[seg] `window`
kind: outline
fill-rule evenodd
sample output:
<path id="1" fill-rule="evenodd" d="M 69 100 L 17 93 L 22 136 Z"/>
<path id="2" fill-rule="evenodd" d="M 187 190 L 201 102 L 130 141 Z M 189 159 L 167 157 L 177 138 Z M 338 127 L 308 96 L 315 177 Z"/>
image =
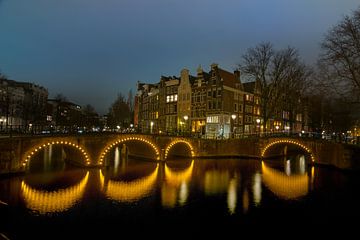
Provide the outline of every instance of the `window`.
<path id="1" fill-rule="evenodd" d="M 287 111 L 283 111 L 283 119 L 289 119 L 289 112 Z"/>
<path id="2" fill-rule="evenodd" d="M 297 114 L 296 117 L 296 121 L 297 121 L 301 122 L 302 120 L 302 114 Z"/>
<path id="3" fill-rule="evenodd" d="M 237 112 L 238 111 L 238 107 L 236 103 L 234 105 L 234 111 Z"/>
<path id="4" fill-rule="evenodd" d="M 219 116 L 208 116 L 207 119 L 207 123 L 219 123 Z"/>
<path id="5" fill-rule="evenodd" d="M 167 96 L 166 101 L 166 102 L 170 102 L 170 96 Z"/>
<path id="6" fill-rule="evenodd" d="M 252 113 L 252 106 L 248 105 L 246 105 L 245 108 L 245 112 L 248 113 Z"/>

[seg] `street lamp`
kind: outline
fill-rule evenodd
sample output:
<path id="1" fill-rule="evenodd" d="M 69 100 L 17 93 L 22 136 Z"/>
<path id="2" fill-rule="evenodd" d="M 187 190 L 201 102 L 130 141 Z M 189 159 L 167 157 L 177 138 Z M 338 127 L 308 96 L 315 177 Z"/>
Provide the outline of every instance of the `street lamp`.
<path id="1" fill-rule="evenodd" d="M 232 114 L 231 117 L 233 120 L 232 132 L 233 138 L 234 136 L 234 124 L 235 126 L 234 122 L 235 118 L 236 120 L 236 115 L 234 114 Z"/>
<path id="2" fill-rule="evenodd" d="M 183 117 L 185 121 L 184 122 L 184 132 L 187 132 L 187 124 L 188 116 L 186 115 Z"/>
<path id="3" fill-rule="evenodd" d="M 150 123 L 150 131 L 151 135 L 153 132 L 153 128 L 154 122 L 152 120 Z"/>
<path id="4" fill-rule="evenodd" d="M 257 126 L 257 131 L 259 134 L 260 136 L 260 125 L 259 125 L 261 121 L 258 117 L 256 120 Z"/>

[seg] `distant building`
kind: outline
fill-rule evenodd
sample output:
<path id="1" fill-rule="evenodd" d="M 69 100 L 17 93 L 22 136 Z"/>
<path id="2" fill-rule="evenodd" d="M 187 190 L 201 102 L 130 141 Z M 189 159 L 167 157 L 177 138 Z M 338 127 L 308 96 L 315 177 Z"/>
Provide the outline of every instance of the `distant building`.
<path id="1" fill-rule="evenodd" d="M 48 99 L 47 112 L 47 117 L 48 125 L 52 125 L 52 126 L 57 128 L 56 130 L 63 131 L 61 130 L 71 131 L 75 131 L 79 127 L 83 127 L 83 116 L 81 106 L 77 104 L 67 101 L 56 99 Z"/>
<path id="2" fill-rule="evenodd" d="M 46 104 L 48 95 L 48 91 L 44 87 L 36 85 L 32 83 L 23 82 L 19 82 L 12 80 L 0 79 L 0 128 L 2 129 L 11 127 L 12 128 L 17 128 L 22 129 L 30 127 L 34 125 L 41 125 L 46 123 Z"/>
<path id="3" fill-rule="evenodd" d="M 261 90 L 257 81 L 242 83 L 240 79 L 240 71 L 229 72 L 221 68 L 216 64 L 212 64 L 209 72 L 204 71 L 201 66 L 198 67 L 196 77 L 189 74 L 187 69 L 182 70 L 179 77 L 174 76 L 170 77 L 161 76 L 160 82 L 153 84 L 138 83 L 138 90 L 135 99 L 135 114 L 134 119 L 139 131 L 144 133 L 169 134 L 179 134 L 181 135 L 190 133 L 199 137 L 214 138 L 221 138 L 240 137 L 244 135 L 255 134 L 263 132 L 264 121 L 261 114 Z M 276 113 L 266 122 L 267 130 L 282 132 L 292 129 L 299 131 L 304 129 L 305 106 L 301 105 L 295 109 L 289 108 L 277 109 Z"/>

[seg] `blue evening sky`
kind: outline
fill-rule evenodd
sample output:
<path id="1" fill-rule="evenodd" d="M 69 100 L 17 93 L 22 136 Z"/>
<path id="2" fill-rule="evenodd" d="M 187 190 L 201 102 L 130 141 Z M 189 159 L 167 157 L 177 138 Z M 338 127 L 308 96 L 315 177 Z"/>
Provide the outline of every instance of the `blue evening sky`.
<path id="1" fill-rule="evenodd" d="M 264 41 L 271 41 L 277 49 L 289 46 L 297 48 L 306 64 L 314 64 L 319 53 L 319 45 L 325 33 L 345 15 L 351 14 L 360 4 L 359 0 L 169 0 L 0 0 L 0 70 L 10 79 L 35 83 L 48 88 L 50 97 L 62 92 L 69 100 L 81 105 L 92 104 L 99 113 L 104 114 L 119 92 L 126 94 L 131 88 L 135 94 L 137 81 L 153 83 L 159 81 L 160 75 L 179 75 L 181 69 L 187 67 L 194 76 L 200 63 L 206 71 L 211 63 L 216 62 L 220 67 L 233 71 L 246 49 Z"/>

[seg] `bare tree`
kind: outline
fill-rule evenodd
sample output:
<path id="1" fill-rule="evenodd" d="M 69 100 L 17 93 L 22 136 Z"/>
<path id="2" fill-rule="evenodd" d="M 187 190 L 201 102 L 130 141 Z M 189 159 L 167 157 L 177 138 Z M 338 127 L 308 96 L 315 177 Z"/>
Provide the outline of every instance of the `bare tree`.
<path id="1" fill-rule="evenodd" d="M 360 7 L 350 16 L 346 16 L 335 26 L 330 29 L 326 35 L 321 45 L 322 49 L 322 53 L 320 57 L 319 67 L 323 82 L 328 88 L 333 89 L 343 97 L 353 96 L 358 102 L 360 99 Z"/>
<path id="2" fill-rule="evenodd" d="M 59 93 L 55 95 L 54 99 L 55 99 L 61 102 L 67 102 L 68 101 L 67 97 L 62 94 L 63 93 Z"/>
<path id="3" fill-rule="evenodd" d="M 274 117 L 278 111 L 284 109 L 284 108 L 293 109 L 300 104 L 299 100 L 301 99 L 303 91 L 305 90 L 308 84 L 308 80 L 311 73 L 310 69 L 301 62 L 298 52 L 293 48 L 289 47 L 281 50 L 275 51 L 270 43 L 262 43 L 253 48 L 249 48 L 243 56 L 243 60 L 239 67 L 245 75 L 255 80 L 261 100 L 260 110 L 263 121 L 263 127 L 266 132 L 268 120 Z"/>
<path id="4" fill-rule="evenodd" d="M 109 110 L 108 117 L 108 125 L 112 127 L 120 126 L 124 127 L 128 127 L 131 121 L 131 111 L 128 102 L 126 101 L 124 96 L 120 93 L 119 93 L 116 99 L 111 106 Z"/>

